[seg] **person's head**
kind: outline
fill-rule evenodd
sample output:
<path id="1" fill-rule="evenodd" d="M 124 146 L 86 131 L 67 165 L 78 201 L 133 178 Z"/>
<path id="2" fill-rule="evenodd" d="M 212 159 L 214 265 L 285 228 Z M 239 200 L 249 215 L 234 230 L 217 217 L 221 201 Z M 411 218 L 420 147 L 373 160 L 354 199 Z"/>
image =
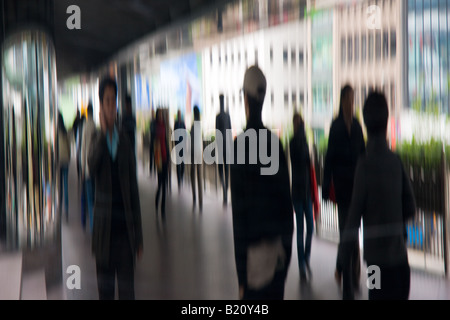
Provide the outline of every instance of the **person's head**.
<path id="1" fill-rule="evenodd" d="M 378 135 L 382 134 L 386 135 L 388 121 L 389 115 L 389 111 L 387 101 L 385 96 L 382 92 L 374 91 L 369 94 L 366 100 L 363 109 L 363 114 L 364 120 L 369 136 Z"/>
<path id="2" fill-rule="evenodd" d="M 197 105 L 195 105 L 193 109 L 194 121 L 200 121 L 200 111 Z"/>
<path id="3" fill-rule="evenodd" d="M 244 100 L 247 120 L 252 117 L 261 117 L 262 109 L 266 92 L 267 83 L 264 75 L 262 71 L 257 66 L 253 66 L 248 68 L 244 76 L 244 84 L 243 86 Z"/>
<path id="4" fill-rule="evenodd" d="M 354 97 L 354 92 L 353 88 L 349 85 L 347 84 L 341 89 L 339 110 L 340 114 L 343 114 L 346 119 L 350 119 L 353 117 Z"/>
<path id="5" fill-rule="evenodd" d="M 112 129 L 115 125 L 117 114 L 117 105 L 116 101 L 117 97 L 117 84 L 115 80 L 111 78 L 107 77 L 102 80 L 99 87 L 100 112 L 104 114 L 105 123 L 108 129 Z"/>
<path id="6" fill-rule="evenodd" d="M 298 130 L 302 130 L 304 126 L 304 123 L 302 118 L 300 114 L 299 113 L 295 113 L 293 117 L 293 120 L 294 134 L 298 132 Z"/>
<path id="7" fill-rule="evenodd" d="M 222 94 L 219 95 L 220 107 L 220 112 L 224 112 L 224 95 Z"/>

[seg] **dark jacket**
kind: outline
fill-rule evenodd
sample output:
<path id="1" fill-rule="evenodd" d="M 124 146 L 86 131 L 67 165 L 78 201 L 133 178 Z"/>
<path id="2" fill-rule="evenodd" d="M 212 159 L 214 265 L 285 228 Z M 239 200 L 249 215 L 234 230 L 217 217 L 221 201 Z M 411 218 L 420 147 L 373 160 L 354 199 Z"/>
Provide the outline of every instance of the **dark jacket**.
<path id="1" fill-rule="evenodd" d="M 122 120 L 122 127 L 124 131 L 128 134 L 131 145 L 133 149 L 134 150 L 135 150 L 136 130 L 136 122 L 135 118 L 131 115 L 125 115 Z"/>
<path id="2" fill-rule="evenodd" d="M 222 143 L 223 143 L 223 147 L 221 150 L 217 150 L 219 156 L 221 160 L 223 156 L 226 156 L 227 148 L 231 148 L 231 146 L 232 145 L 227 145 L 226 134 L 227 136 L 227 130 L 231 130 L 231 120 L 229 114 L 226 112 L 220 112 L 216 117 L 216 130 L 218 130 L 221 132 L 223 140 Z M 231 144 L 232 138 L 230 136 L 229 140 Z"/>
<path id="3" fill-rule="evenodd" d="M 186 130 L 186 127 L 184 121 L 180 119 L 177 119 L 174 124 L 174 131 L 179 129 Z M 183 134 L 175 143 L 174 145 L 176 146 L 181 143 L 183 142 L 184 136 Z M 183 152 L 183 148 L 181 148 L 178 154 L 181 159 L 184 156 Z"/>
<path id="4" fill-rule="evenodd" d="M 245 147 L 246 160 L 245 164 L 237 164 L 237 144 L 239 137 L 234 141 L 234 163 L 230 167 L 233 226 L 235 254 L 235 259 L 239 284 L 247 287 L 247 250 L 249 245 L 264 239 L 281 236 L 287 259 L 287 267 L 291 258 L 293 227 L 293 212 L 287 163 L 280 140 L 267 129 L 269 133 L 275 137 L 279 144 L 279 169 L 275 175 L 261 175 L 260 170 L 264 166 L 258 159 L 257 164 L 249 164 L 249 148 L 247 142 Z M 249 122 L 246 130 L 252 128 L 257 130 L 257 143 L 259 155 L 259 129 L 266 129 L 261 122 Z M 268 135 L 267 141 L 269 153 L 271 140 Z"/>
<path id="5" fill-rule="evenodd" d="M 92 250 L 98 262 L 103 264 L 108 264 L 109 259 L 111 236 L 112 197 L 111 172 L 112 160 L 108 149 L 105 135 L 97 130 L 93 136 L 89 151 L 88 163 L 91 176 L 95 178 L 95 192 L 94 217 L 92 239 Z M 134 159 L 134 155 L 127 134 L 121 130 L 119 134 L 119 143 L 117 153 L 117 158 L 119 170 L 119 176 L 123 199 L 123 204 L 125 211 L 126 228 L 132 252 L 136 254 L 139 247 L 143 245 L 141 217 L 139 194 L 136 172 L 136 163 Z"/>
<path id="6" fill-rule="evenodd" d="M 348 133 L 344 120 L 342 111 L 339 116 L 333 122 L 330 130 L 327 153 L 325 159 L 323 185 L 322 193 L 324 199 L 329 199 L 329 194 L 331 181 L 333 181 L 337 204 L 347 208 L 350 204 L 352 194 L 355 169 L 359 156 L 365 152 L 365 143 L 361 127 L 358 121 L 354 118 L 352 123 L 351 134 Z"/>
<path id="7" fill-rule="evenodd" d="M 399 265 L 408 263 L 405 230 L 405 223 L 415 215 L 415 201 L 410 181 L 398 156 L 389 150 L 385 137 L 369 138 L 366 155 L 361 156 L 356 169 L 354 191 L 345 228 L 338 255 L 343 263 L 350 261 L 352 247 L 351 242 L 357 240 L 361 217 L 363 221 L 364 237 L 364 258 L 368 265 L 389 266 Z"/>
<path id="8" fill-rule="evenodd" d="M 307 199 L 311 199 L 311 191 L 310 187 L 311 183 L 310 174 L 310 158 L 308 145 L 303 127 L 300 127 L 290 142 L 290 153 L 292 173 L 292 199 L 295 203 L 299 201 L 305 203 Z"/>

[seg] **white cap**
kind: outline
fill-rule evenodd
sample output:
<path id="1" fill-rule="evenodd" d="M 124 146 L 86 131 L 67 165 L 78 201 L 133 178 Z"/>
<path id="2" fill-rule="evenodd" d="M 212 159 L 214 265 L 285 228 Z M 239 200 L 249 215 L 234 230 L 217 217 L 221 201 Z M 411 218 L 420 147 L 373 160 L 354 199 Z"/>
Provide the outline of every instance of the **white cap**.
<path id="1" fill-rule="evenodd" d="M 266 84 L 266 79 L 262 71 L 257 66 L 249 67 L 245 73 L 243 89 L 245 94 L 246 93 L 253 98 L 259 101 L 259 102 L 263 102 L 265 97 L 267 82 Z"/>

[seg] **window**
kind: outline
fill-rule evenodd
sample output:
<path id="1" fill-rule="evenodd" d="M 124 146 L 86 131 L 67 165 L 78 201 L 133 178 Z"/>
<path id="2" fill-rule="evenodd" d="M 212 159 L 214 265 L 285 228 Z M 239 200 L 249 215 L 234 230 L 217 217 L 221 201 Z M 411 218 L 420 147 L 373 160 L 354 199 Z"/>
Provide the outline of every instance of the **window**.
<path id="1" fill-rule="evenodd" d="M 292 49 L 291 52 L 291 65 L 294 66 L 295 66 L 296 62 L 296 56 L 295 49 Z"/>
<path id="2" fill-rule="evenodd" d="M 362 35 L 361 44 L 361 61 L 364 62 L 366 61 L 367 55 L 367 49 L 366 34 Z"/>
<path id="3" fill-rule="evenodd" d="M 389 34 L 386 30 L 383 34 L 383 59 L 386 60 L 388 59 L 389 51 Z"/>
<path id="4" fill-rule="evenodd" d="M 376 35 L 376 57 L 377 61 L 381 60 L 382 50 L 381 33 L 382 32 L 377 32 Z"/>
<path id="5" fill-rule="evenodd" d="M 300 50 L 299 53 L 299 65 L 302 66 L 304 62 L 304 54 L 302 50 Z"/>
<path id="6" fill-rule="evenodd" d="M 303 105 L 304 103 L 304 95 L 305 94 L 301 93 L 299 95 L 299 101 L 300 105 Z"/>
<path id="7" fill-rule="evenodd" d="M 258 51 L 256 48 L 255 53 L 255 65 L 258 65 Z"/>
<path id="8" fill-rule="evenodd" d="M 356 34 L 354 40 L 354 59 L 355 63 L 358 63 L 359 61 L 359 36 L 360 35 Z"/>
<path id="9" fill-rule="evenodd" d="M 348 57 L 348 62 L 350 65 L 353 61 L 353 40 L 352 36 L 349 36 L 347 43 L 348 45 L 348 51 L 347 49 Z"/>
<path id="10" fill-rule="evenodd" d="M 284 95 L 284 103 L 286 108 L 288 108 L 289 102 L 289 96 L 288 92 L 285 92 Z"/>
<path id="11" fill-rule="evenodd" d="M 390 48 L 391 54 L 391 58 L 395 58 L 396 56 L 397 43 L 396 38 L 396 31 L 394 30 L 391 31 Z"/>
<path id="12" fill-rule="evenodd" d="M 370 32 L 369 36 L 368 47 L 368 58 L 369 62 L 373 62 L 374 58 L 374 36 L 373 32 Z"/>
<path id="13" fill-rule="evenodd" d="M 345 38 L 342 38 L 341 41 L 341 63 L 344 64 L 345 64 L 346 60 L 346 42 Z"/>
<path id="14" fill-rule="evenodd" d="M 284 49 L 283 52 L 283 60 L 284 64 L 287 64 L 288 62 L 288 54 L 287 49 Z"/>
<path id="15" fill-rule="evenodd" d="M 293 105 L 296 104 L 297 100 L 297 96 L 295 92 L 293 92 L 292 95 L 291 100 L 292 98 L 292 103 Z"/>
<path id="16" fill-rule="evenodd" d="M 271 103 L 273 107 L 274 105 L 274 94 L 272 90 L 271 95 Z"/>
<path id="17" fill-rule="evenodd" d="M 270 51 L 270 62 L 273 63 L 273 49 L 271 46 Z"/>

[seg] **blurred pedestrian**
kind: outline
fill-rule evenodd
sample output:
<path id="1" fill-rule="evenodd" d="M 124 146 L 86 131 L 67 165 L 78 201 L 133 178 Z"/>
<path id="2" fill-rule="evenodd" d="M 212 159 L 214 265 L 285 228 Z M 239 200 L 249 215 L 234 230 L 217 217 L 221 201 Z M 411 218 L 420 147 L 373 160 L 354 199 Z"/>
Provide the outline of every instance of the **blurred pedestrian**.
<path id="1" fill-rule="evenodd" d="M 179 152 L 177 154 L 177 163 L 176 167 L 177 171 L 177 175 L 178 189 L 180 190 L 181 187 L 183 183 L 185 164 L 183 160 L 183 148 L 181 148 Z M 186 129 L 185 123 L 183 118 L 182 117 L 181 110 L 178 110 L 176 120 L 174 124 L 174 130 L 176 130 L 180 129 L 185 131 Z M 184 136 L 183 134 L 175 143 L 175 147 L 176 146 L 183 142 Z"/>
<path id="2" fill-rule="evenodd" d="M 338 218 L 340 237 L 342 236 L 343 229 L 345 225 L 352 195 L 355 170 L 359 156 L 365 152 L 365 143 L 361 126 L 358 121 L 354 116 L 354 91 L 351 86 L 347 85 L 341 89 L 339 115 L 333 122 L 330 129 L 327 153 L 325 159 L 322 195 L 325 200 L 330 199 L 330 189 L 334 188 L 338 210 Z M 347 273 L 344 274 L 338 258 L 336 262 L 335 278 L 340 286 L 342 281 L 343 299 L 352 299 L 354 296 L 354 289 L 359 290 L 360 280 L 360 264 L 359 243 L 355 241 L 352 253 L 352 263 Z"/>
<path id="3" fill-rule="evenodd" d="M 368 300 L 408 300 L 410 288 L 410 270 L 407 251 L 406 226 L 407 221 L 413 218 L 415 213 L 415 201 L 409 177 L 406 173 L 399 156 L 390 151 L 386 138 L 389 111 L 385 96 L 381 93 L 373 92 L 368 97 L 364 106 L 363 114 L 368 134 L 367 153 L 360 156 L 356 169 L 352 200 L 339 249 L 338 256 L 344 269 L 351 267 L 353 247 L 358 240 L 358 231 L 362 218 L 364 231 L 364 258 L 368 267 L 373 266 L 379 268 L 379 277 L 374 277 L 379 283 L 371 283 L 373 288 L 369 287 Z"/>
<path id="4" fill-rule="evenodd" d="M 192 125 L 190 135 L 191 133 L 191 179 L 193 198 L 193 207 L 195 208 L 197 199 L 196 184 L 197 179 L 198 200 L 198 204 L 200 212 L 202 212 L 203 198 L 202 168 L 203 158 L 203 140 L 201 123 L 200 112 L 199 108 L 195 105 L 193 109 L 194 121 Z"/>
<path id="5" fill-rule="evenodd" d="M 64 208 L 66 216 L 66 220 L 68 221 L 68 208 L 69 203 L 68 190 L 68 174 L 71 155 L 71 149 L 69 135 L 64 123 L 64 119 L 61 113 L 59 111 L 58 116 L 58 152 L 58 161 L 60 172 L 59 197 L 59 210 L 61 216 L 63 204 L 63 198 L 64 200 Z"/>
<path id="6" fill-rule="evenodd" d="M 307 270 L 311 277 L 310 259 L 313 230 L 314 226 L 312 206 L 311 181 L 311 162 L 309 153 L 309 149 L 306 137 L 303 119 L 301 118 L 300 114 L 296 113 L 293 118 L 294 135 L 290 142 L 290 153 L 292 173 L 292 200 L 296 216 L 297 230 L 297 240 L 298 262 L 300 277 L 302 281 L 307 281 Z M 306 239 L 304 236 L 304 222 L 306 222 Z"/>
<path id="7" fill-rule="evenodd" d="M 128 134 L 130 142 L 135 155 L 136 149 L 136 122 L 135 118 L 133 114 L 132 101 L 131 97 L 128 93 L 125 99 L 125 106 L 124 115 L 122 119 L 122 127 L 124 131 Z"/>
<path id="8" fill-rule="evenodd" d="M 134 299 L 134 270 L 136 258 L 142 256 L 143 244 L 139 192 L 136 173 L 136 164 L 131 144 L 126 133 L 118 128 L 116 120 L 117 112 L 117 84 L 115 80 L 110 78 L 105 78 L 100 82 L 99 89 L 100 111 L 99 117 L 101 130 L 95 133 L 90 144 L 88 159 L 88 165 L 91 178 L 95 178 L 95 197 L 92 248 L 96 261 L 98 290 L 100 299 L 114 299 L 115 293 L 115 280 L 117 275 L 118 291 L 119 299 Z"/>
<path id="9" fill-rule="evenodd" d="M 168 154 L 168 146 L 166 126 L 164 121 L 163 114 L 163 110 L 158 107 L 156 114 L 155 134 L 154 141 L 154 163 L 157 171 L 158 177 L 158 186 L 155 201 L 155 207 L 158 212 L 159 198 L 161 193 L 161 217 L 165 220 L 165 203 L 167 184 L 168 172 L 168 163 L 169 159 Z"/>
<path id="10" fill-rule="evenodd" d="M 228 192 L 229 170 L 229 162 L 226 156 L 228 151 L 233 147 L 227 144 L 232 141 L 231 132 L 231 120 L 228 112 L 225 111 L 224 104 L 224 95 L 220 94 L 219 98 L 220 102 L 220 111 L 216 118 L 216 130 L 217 134 L 221 133 L 222 139 L 222 146 L 218 146 L 217 150 L 218 154 L 218 168 L 219 176 L 223 191 L 223 204 L 226 205 L 228 201 Z"/>
<path id="11" fill-rule="evenodd" d="M 230 168 L 231 193 L 235 258 L 239 289 L 239 298 L 249 300 L 282 300 L 284 296 L 285 283 L 292 252 L 293 228 L 293 214 L 288 167 L 281 142 L 278 137 L 265 127 L 262 121 L 262 111 L 267 85 L 265 76 L 257 66 L 253 66 L 245 71 L 243 88 L 244 100 L 247 124 L 244 132 L 234 140 L 234 161 Z M 267 169 L 267 163 L 263 164 L 259 156 L 255 164 L 250 159 L 257 154 L 249 154 L 256 151 L 256 145 L 261 149 L 266 148 L 278 165 L 273 174 L 262 174 L 263 169 Z M 262 134 L 266 134 L 266 147 L 261 142 Z M 249 144 L 247 137 L 253 137 Z M 244 148 L 246 154 L 241 154 Z M 245 149 L 241 144 L 245 143 Z"/>

